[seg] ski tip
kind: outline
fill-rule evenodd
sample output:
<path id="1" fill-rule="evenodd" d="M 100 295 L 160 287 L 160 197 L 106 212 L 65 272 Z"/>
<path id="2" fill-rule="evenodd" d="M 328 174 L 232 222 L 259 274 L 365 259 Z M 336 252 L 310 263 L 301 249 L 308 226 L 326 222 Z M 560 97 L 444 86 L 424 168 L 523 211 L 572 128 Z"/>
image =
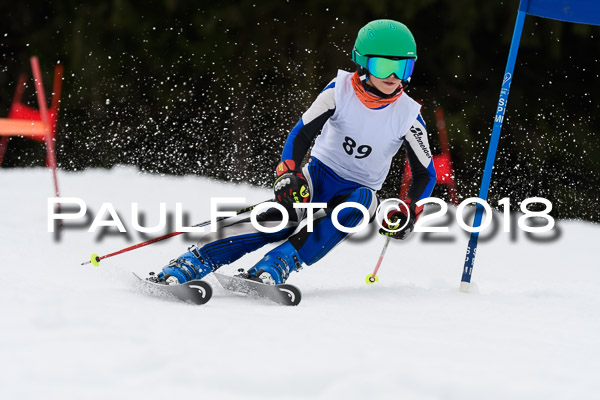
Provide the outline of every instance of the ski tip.
<path id="1" fill-rule="evenodd" d="M 298 306 L 302 299 L 301 291 L 294 286 L 287 284 L 283 285 L 277 285 L 280 292 L 284 293 L 287 297 L 287 301 L 283 302 L 282 305 L 293 306 Z"/>
<path id="2" fill-rule="evenodd" d="M 173 298 L 179 301 L 200 305 L 206 304 L 212 297 L 213 293 L 212 286 L 207 282 L 200 280 L 194 280 L 186 282 L 182 284 L 169 285 L 162 283 L 158 283 L 150 281 L 134 272 L 132 272 L 133 276 L 137 278 L 143 293 L 155 296 L 162 297 L 166 295 L 169 298 Z"/>
<path id="3" fill-rule="evenodd" d="M 187 282 L 187 287 L 194 291 L 194 290 L 198 292 L 193 296 L 193 300 L 196 304 L 201 305 L 207 303 L 212 297 L 213 292 L 212 287 L 207 282 L 199 280 L 194 280 L 196 281 L 191 281 Z"/>
<path id="4" fill-rule="evenodd" d="M 464 293 L 468 293 L 470 289 L 470 283 L 468 282 L 462 281 L 460 287 L 460 291 Z"/>

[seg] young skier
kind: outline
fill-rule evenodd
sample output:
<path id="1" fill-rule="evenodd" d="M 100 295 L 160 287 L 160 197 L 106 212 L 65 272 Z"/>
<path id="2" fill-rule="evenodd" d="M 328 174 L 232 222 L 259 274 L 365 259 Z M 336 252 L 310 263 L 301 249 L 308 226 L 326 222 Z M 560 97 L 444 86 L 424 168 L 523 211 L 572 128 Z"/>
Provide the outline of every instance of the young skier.
<path id="1" fill-rule="evenodd" d="M 274 233 L 258 232 L 251 224 L 249 211 L 222 221 L 217 232 L 205 235 L 198 243 L 150 278 L 156 282 L 175 284 L 201 278 L 221 267 L 269 243 L 286 240 L 268 253 L 242 276 L 274 285 L 284 283 L 291 272 L 318 261 L 349 235 L 333 226 L 331 211 L 345 201 L 359 203 L 368 210 L 370 221 L 374 219 L 378 202 L 376 191 L 380 189 L 389 171 L 393 157 L 403 144 L 412 170 L 412 182 L 405 202 L 410 210 L 409 214 L 403 206 L 389 213 L 381 225 L 389 230 L 406 225 L 393 233 L 380 228 L 379 233 L 404 240 L 412 231 L 423 208 L 415 205 L 418 200 L 430 196 L 436 180 L 425 124 L 420 114 L 420 105 L 404 92 L 404 86 L 409 82 L 417 56 L 415 40 L 406 25 L 392 20 L 377 20 L 369 23 L 359 31 L 351 56 L 358 69 L 353 73 L 340 70 L 337 75 L 324 89 L 290 132 L 283 149 L 274 184 L 275 200 L 287 208 L 290 219 L 284 228 Z M 349 228 L 358 226 L 364 218 L 362 211 L 354 207 L 345 207 L 336 216 L 340 224 Z M 328 207 L 315 214 L 312 232 L 308 229 L 305 210 L 292 208 L 298 202 L 326 203 Z M 282 213 L 271 207 L 256 218 L 263 227 L 276 226 L 282 221 Z M 300 165 L 314 140 L 314 144 L 307 165 Z"/>

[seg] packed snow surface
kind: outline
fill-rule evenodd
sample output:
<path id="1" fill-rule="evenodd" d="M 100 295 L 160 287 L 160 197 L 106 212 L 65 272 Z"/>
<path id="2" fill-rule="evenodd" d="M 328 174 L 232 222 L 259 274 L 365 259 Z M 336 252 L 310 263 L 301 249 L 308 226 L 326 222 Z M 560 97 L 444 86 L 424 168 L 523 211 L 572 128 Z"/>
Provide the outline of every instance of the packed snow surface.
<path id="1" fill-rule="evenodd" d="M 458 291 L 467 241 L 466 234 L 452 222 L 449 234 L 416 234 L 406 242 L 392 241 L 385 256 L 377 284 L 365 285 L 365 276 L 373 271 L 385 240 L 380 235 L 363 234 L 340 245 L 318 263 L 291 275 L 289 282 L 303 289 L 303 302 L 297 307 L 286 307 L 225 292 L 211 276 L 207 279 L 216 290 L 208 305 L 198 306 L 142 295 L 132 274 L 156 271 L 195 242 L 181 236 L 103 260 L 100 267 L 79 265 L 94 253 L 104 255 L 167 232 L 144 236 L 133 230 L 131 206 L 135 201 L 146 217 L 144 227 L 158 224 L 161 201 L 172 215 L 179 201 L 191 224 L 210 218 L 210 197 L 245 197 L 250 204 L 270 198 L 268 189 L 220 182 L 198 177 L 178 177 L 141 174 L 131 167 L 58 174 L 62 197 L 78 197 L 86 203 L 89 219 L 69 220 L 59 239 L 48 231 L 48 198 L 53 196 L 50 174 L 46 169 L 0 169 L 0 333 L 0 398 L 5 399 L 412 399 L 593 399 L 600 393 L 600 272 L 597 253 L 600 227 L 585 222 L 559 221 L 551 240 L 535 241 L 521 232 L 505 233 L 501 230 L 479 247 L 473 275 L 474 289 L 468 294 Z M 118 213 L 130 236 L 86 231 L 104 203 L 110 203 Z M 240 267 L 250 268 L 270 246 L 220 270 L 231 275 Z"/>

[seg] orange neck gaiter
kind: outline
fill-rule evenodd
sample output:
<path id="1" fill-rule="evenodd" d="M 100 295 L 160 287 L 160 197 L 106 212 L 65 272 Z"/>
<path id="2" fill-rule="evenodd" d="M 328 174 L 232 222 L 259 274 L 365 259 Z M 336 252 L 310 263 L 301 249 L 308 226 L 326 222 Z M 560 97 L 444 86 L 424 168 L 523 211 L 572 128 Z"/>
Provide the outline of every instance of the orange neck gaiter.
<path id="1" fill-rule="evenodd" d="M 393 102 L 399 98 L 403 92 L 403 88 L 400 88 L 397 94 L 389 98 L 382 98 L 373 94 L 369 92 L 364 88 L 357 71 L 353 75 L 351 80 L 353 88 L 357 96 L 363 104 L 367 107 L 371 109 L 379 108 L 383 106 L 387 105 Z"/>

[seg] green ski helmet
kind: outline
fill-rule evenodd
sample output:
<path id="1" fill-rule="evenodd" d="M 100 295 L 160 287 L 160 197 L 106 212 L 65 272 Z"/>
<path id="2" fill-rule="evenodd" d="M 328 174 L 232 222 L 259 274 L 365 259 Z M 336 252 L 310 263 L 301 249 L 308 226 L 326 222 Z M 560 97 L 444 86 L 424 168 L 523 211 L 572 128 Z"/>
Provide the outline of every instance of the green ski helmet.
<path id="1" fill-rule="evenodd" d="M 368 23 L 358 33 L 352 53 L 352 60 L 359 66 L 359 74 L 368 73 L 383 80 L 394 73 L 403 81 L 408 81 L 412 73 L 417 56 L 416 42 L 410 30 L 403 24 L 394 20 L 380 19 Z"/>

